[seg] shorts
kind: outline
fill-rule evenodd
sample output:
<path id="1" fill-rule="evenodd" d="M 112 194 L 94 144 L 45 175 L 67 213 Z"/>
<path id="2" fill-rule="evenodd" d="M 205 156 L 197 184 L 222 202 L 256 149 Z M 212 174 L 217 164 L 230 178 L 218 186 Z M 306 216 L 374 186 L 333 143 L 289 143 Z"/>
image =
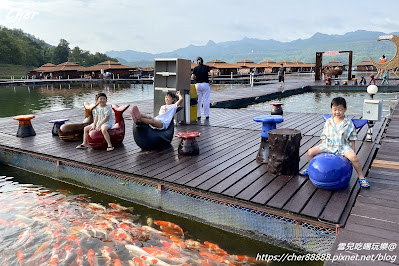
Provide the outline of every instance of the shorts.
<path id="1" fill-rule="evenodd" d="M 279 82 L 284 82 L 284 76 L 279 76 Z"/>

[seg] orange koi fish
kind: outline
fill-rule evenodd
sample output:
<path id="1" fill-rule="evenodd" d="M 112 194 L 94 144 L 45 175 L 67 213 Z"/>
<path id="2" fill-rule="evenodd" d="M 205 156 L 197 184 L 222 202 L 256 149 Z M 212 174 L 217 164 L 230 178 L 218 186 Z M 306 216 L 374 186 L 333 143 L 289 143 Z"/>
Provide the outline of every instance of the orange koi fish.
<path id="1" fill-rule="evenodd" d="M 10 223 L 6 220 L 4 220 L 0 219 L 0 225 L 5 225 L 3 226 L 9 227 L 10 225 Z"/>
<path id="2" fill-rule="evenodd" d="M 71 235 L 67 236 L 67 240 L 68 240 L 72 241 L 76 243 L 79 248 L 80 246 L 80 242 L 78 238 L 75 234 L 69 234 Z"/>
<path id="3" fill-rule="evenodd" d="M 120 205 L 116 203 L 109 203 L 108 205 L 114 209 L 114 210 L 123 211 L 124 211 L 128 210 L 133 211 L 133 207 L 125 207 Z"/>
<path id="4" fill-rule="evenodd" d="M 144 265 L 142 260 L 139 258 L 135 257 L 133 258 L 132 259 L 133 263 L 132 264 L 129 260 L 129 265 L 139 266 L 143 266 Z"/>
<path id="5" fill-rule="evenodd" d="M 55 255 L 51 257 L 49 261 L 49 266 L 54 265 L 54 266 L 58 265 L 58 255 Z"/>
<path id="6" fill-rule="evenodd" d="M 121 260 L 119 259 L 115 259 L 114 264 L 114 266 L 123 266 L 123 264 Z"/>
<path id="7" fill-rule="evenodd" d="M 232 255 L 231 257 L 232 259 L 237 261 L 241 263 L 246 263 L 250 262 L 249 263 L 257 261 L 255 260 L 257 259 L 253 257 L 249 257 L 244 255 Z"/>
<path id="8" fill-rule="evenodd" d="M 96 256 L 95 252 L 91 249 L 89 249 L 87 254 L 87 258 L 90 265 L 91 266 L 97 265 L 96 260 Z"/>
<path id="9" fill-rule="evenodd" d="M 139 258 L 141 259 L 145 262 L 147 263 L 145 264 L 154 265 L 158 265 L 165 266 L 170 265 L 154 257 L 146 255 L 143 255 Z"/>
<path id="10" fill-rule="evenodd" d="M 49 222 L 56 228 L 60 230 L 65 230 L 65 228 L 57 221 L 54 220 Z"/>
<path id="11" fill-rule="evenodd" d="M 24 261 L 24 255 L 22 251 L 20 250 L 18 250 L 17 253 L 17 258 L 19 262 L 20 265 L 22 265 Z"/>
<path id="12" fill-rule="evenodd" d="M 159 226 L 168 227 L 172 228 L 178 231 L 183 235 L 184 235 L 184 233 L 181 227 L 173 223 L 167 221 L 163 221 L 155 220 L 154 223 L 155 224 Z"/>
<path id="13" fill-rule="evenodd" d="M 76 262 L 78 266 L 83 266 L 83 254 L 81 250 L 80 249 L 77 251 Z"/>
<path id="14" fill-rule="evenodd" d="M 204 243 L 208 248 L 209 251 L 212 251 L 218 254 L 219 255 L 228 256 L 229 254 L 218 246 L 218 245 L 215 244 L 207 241 L 204 242 Z"/>
<path id="15" fill-rule="evenodd" d="M 15 228 L 16 226 L 21 227 L 23 227 L 28 229 L 30 227 L 26 225 L 26 224 L 19 221 L 14 220 L 16 221 L 11 221 L 10 224 L 12 224 Z"/>
<path id="16" fill-rule="evenodd" d="M 187 248 L 187 246 L 185 242 L 184 242 L 179 238 L 175 236 L 171 235 L 170 238 L 172 241 L 173 242 L 177 245 L 181 247 Z"/>
<path id="17" fill-rule="evenodd" d="M 46 248 L 47 250 L 49 246 L 51 242 L 52 241 L 47 241 L 43 243 L 34 253 L 31 258 L 34 258 L 35 257 L 46 250 Z"/>
<path id="18" fill-rule="evenodd" d="M 104 260 L 107 265 L 110 264 L 112 259 L 110 254 L 107 249 L 106 246 L 100 249 L 102 256 Z"/>
<path id="19" fill-rule="evenodd" d="M 233 266 L 235 264 L 233 264 L 228 260 L 218 255 L 209 253 L 204 251 L 200 251 L 200 255 L 206 259 L 216 262 L 220 262 L 228 264 Z"/>

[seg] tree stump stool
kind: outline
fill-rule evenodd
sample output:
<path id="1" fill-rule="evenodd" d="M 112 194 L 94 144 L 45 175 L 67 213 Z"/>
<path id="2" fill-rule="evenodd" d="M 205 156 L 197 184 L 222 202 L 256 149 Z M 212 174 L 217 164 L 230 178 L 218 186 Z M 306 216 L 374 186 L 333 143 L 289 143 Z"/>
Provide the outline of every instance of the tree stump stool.
<path id="1" fill-rule="evenodd" d="M 200 133 L 195 131 L 187 131 L 183 132 L 180 132 L 175 136 L 181 138 L 181 141 L 179 145 L 178 152 L 181 155 L 186 155 L 190 156 L 199 154 L 199 148 L 198 143 L 195 138 L 200 136 Z"/>
<path id="2" fill-rule="evenodd" d="M 299 170 L 299 159 L 300 161 L 299 152 L 301 136 L 301 131 L 294 129 L 285 129 L 276 129 L 269 131 L 269 137 L 268 141 L 269 143 L 268 168 L 269 172 L 275 175 L 294 175 L 298 174 Z"/>
<path id="3" fill-rule="evenodd" d="M 59 119 L 55 120 L 52 120 L 48 122 L 50 123 L 54 123 L 52 130 L 52 135 L 54 136 L 58 136 L 58 133 L 60 128 L 65 122 L 69 120 L 70 119 Z"/>
<path id="4" fill-rule="evenodd" d="M 19 121 L 19 127 L 16 136 L 19 137 L 23 138 L 24 137 L 35 136 L 36 134 L 31 124 L 31 119 L 35 118 L 35 116 L 33 115 L 21 115 L 13 117 L 13 119 Z"/>
<path id="5" fill-rule="evenodd" d="M 262 115 L 254 118 L 252 119 L 256 122 L 262 122 L 261 142 L 256 159 L 257 162 L 262 163 L 267 163 L 268 159 L 269 148 L 268 137 L 268 132 L 271 130 L 276 129 L 276 124 L 279 123 L 283 122 L 284 118 L 280 115 Z"/>

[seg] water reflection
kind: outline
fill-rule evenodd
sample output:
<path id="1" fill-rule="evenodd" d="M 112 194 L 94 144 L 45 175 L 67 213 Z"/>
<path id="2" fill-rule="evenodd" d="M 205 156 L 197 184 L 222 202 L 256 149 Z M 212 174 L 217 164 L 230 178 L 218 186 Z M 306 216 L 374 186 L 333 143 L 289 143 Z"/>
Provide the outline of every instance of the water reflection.
<path id="1" fill-rule="evenodd" d="M 43 110 L 50 111 L 55 111 L 70 108 L 82 107 L 83 101 L 93 102 L 95 94 L 99 92 L 106 92 L 109 103 L 122 103 L 152 99 L 153 97 L 153 84 L 100 84 L 83 83 L 81 84 L 58 84 L 38 86 L 29 86 L 1 87 L 0 92 L 0 117 L 5 117 L 24 114 L 36 113 Z"/>
<path id="2" fill-rule="evenodd" d="M 367 92 L 348 92 L 326 91 L 321 92 L 315 91 L 317 92 L 311 92 L 299 94 L 277 99 L 279 101 L 283 103 L 283 109 L 285 112 L 310 113 L 331 114 L 331 109 L 330 104 L 332 99 L 336 97 L 345 97 L 347 104 L 347 110 L 346 114 L 349 115 L 362 116 L 363 112 L 363 105 L 364 99 L 369 99 L 369 96 Z M 375 100 L 383 100 L 383 117 L 389 114 L 390 107 L 393 107 L 397 100 L 398 94 L 397 92 L 389 93 L 378 92 L 374 97 Z M 267 112 L 271 111 L 271 102 L 275 102 L 277 100 L 272 100 L 264 102 L 250 105 L 244 108 L 259 110 Z"/>

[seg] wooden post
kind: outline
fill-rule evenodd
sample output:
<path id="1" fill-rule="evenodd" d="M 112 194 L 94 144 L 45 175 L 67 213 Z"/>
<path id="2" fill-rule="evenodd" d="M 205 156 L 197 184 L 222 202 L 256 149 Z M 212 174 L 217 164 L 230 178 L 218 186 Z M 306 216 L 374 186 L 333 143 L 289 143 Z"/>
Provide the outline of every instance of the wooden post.
<path id="1" fill-rule="evenodd" d="M 315 68 L 315 80 L 320 80 L 320 74 L 322 66 L 322 57 L 323 53 L 321 52 L 316 52 L 316 59 L 315 63 L 316 61 Z"/>
<path id="2" fill-rule="evenodd" d="M 275 129 L 268 132 L 269 136 L 269 145 L 268 166 L 268 170 L 271 174 L 278 175 L 294 175 L 298 174 L 299 170 L 299 152 L 301 136 L 301 131 L 294 129 L 288 129 L 284 128 L 282 129 Z"/>

